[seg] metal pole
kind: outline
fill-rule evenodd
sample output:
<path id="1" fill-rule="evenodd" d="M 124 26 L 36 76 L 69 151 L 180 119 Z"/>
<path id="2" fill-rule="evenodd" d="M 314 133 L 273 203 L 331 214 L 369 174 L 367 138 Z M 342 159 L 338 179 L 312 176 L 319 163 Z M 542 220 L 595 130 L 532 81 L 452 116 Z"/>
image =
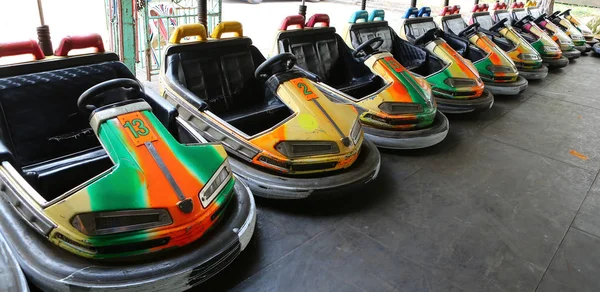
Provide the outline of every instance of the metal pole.
<path id="1" fill-rule="evenodd" d="M 40 26 L 36 28 L 39 44 L 45 56 L 53 56 L 53 49 L 50 34 L 49 26 L 46 25 L 45 22 L 42 4 L 41 0 L 37 0 L 39 17 L 40 17 Z"/>
<path id="2" fill-rule="evenodd" d="M 198 0 L 198 17 L 199 23 L 203 25 L 207 28 L 208 17 L 207 8 L 207 0 Z"/>
<path id="3" fill-rule="evenodd" d="M 301 5 L 299 5 L 299 9 L 298 14 L 302 15 L 305 19 L 306 17 L 307 6 L 305 4 L 305 0 L 302 0 Z"/>
<path id="4" fill-rule="evenodd" d="M 366 0 L 362 0 L 361 5 L 361 10 L 366 10 Z"/>
<path id="5" fill-rule="evenodd" d="M 411 6 L 409 7 L 416 7 L 417 5 L 417 0 L 411 0 Z"/>
<path id="6" fill-rule="evenodd" d="M 474 0 L 474 4 L 477 5 L 479 4 L 479 0 Z"/>
<path id="7" fill-rule="evenodd" d="M 120 44 L 119 49 L 120 58 L 128 68 L 132 72 L 135 74 L 136 48 L 135 41 L 135 28 L 133 12 L 133 1 L 129 0 L 117 0 L 118 13 L 119 35 Z"/>
<path id="8" fill-rule="evenodd" d="M 443 6 L 449 6 L 449 0 L 444 0 L 444 2 Z"/>

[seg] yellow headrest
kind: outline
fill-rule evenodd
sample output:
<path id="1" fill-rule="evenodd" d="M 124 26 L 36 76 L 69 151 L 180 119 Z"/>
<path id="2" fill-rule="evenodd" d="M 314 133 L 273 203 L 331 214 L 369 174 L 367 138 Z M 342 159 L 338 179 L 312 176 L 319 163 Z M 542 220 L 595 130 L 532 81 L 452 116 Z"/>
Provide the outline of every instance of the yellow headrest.
<path id="1" fill-rule="evenodd" d="M 180 44 L 181 40 L 186 37 L 190 37 L 195 36 L 199 38 L 199 41 L 206 41 L 207 35 L 206 28 L 201 24 L 184 24 L 177 27 L 170 38 L 169 43 L 174 44 Z"/>
<path id="2" fill-rule="evenodd" d="M 242 37 L 243 35 L 243 28 L 241 23 L 240 22 L 232 21 L 225 21 L 227 22 L 222 22 L 217 25 L 213 31 L 211 35 L 211 38 L 216 39 L 220 39 L 222 34 L 227 33 L 234 33 L 236 38 L 237 37 Z"/>

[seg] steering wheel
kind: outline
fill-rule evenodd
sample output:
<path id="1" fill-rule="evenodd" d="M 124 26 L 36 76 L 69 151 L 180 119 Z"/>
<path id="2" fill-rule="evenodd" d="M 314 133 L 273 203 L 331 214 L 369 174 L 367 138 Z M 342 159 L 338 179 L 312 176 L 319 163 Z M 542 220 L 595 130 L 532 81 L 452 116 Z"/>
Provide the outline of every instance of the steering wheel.
<path id="1" fill-rule="evenodd" d="M 352 55 L 354 58 L 358 58 L 360 53 L 364 53 L 366 57 L 366 55 L 368 55 L 383 45 L 383 39 L 380 37 L 374 37 L 364 42 L 360 45 L 353 51 Z M 364 49 L 366 49 L 370 47 L 372 52 L 368 52 Z M 373 46 L 371 45 L 374 44 Z"/>
<path id="2" fill-rule="evenodd" d="M 255 78 L 259 79 L 263 78 L 279 73 L 285 72 L 291 69 L 296 64 L 297 60 L 296 56 L 291 53 L 287 52 L 286 53 L 282 53 L 272 57 L 263 62 L 255 71 Z"/>
<path id="3" fill-rule="evenodd" d="M 490 28 L 489 30 L 492 31 L 498 31 L 500 27 L 503 27 L 507 21 L 508 19 L 506 18 L 504 18 L 498 22 L 491 27 Z"/>
<path id="4" fill-rule="evenodd" d="M 542 13 L 541 15 L 537 17 L 534 21 L 536 23 L 538 23 L 544 20 L 547 16 L 547 14 L 546 13 Z"/>
<path id="5" fill-rule="evenodd" d="M 550 19 L 557 17 L 560 13 L 560 11 L 556 11 L 550 15 L 549 18 L 552 18 Z"/>
<path id="6" fill-rule="evenodd" d="M 520 27 L 524 26 L 527 22 L 532 21 L 533 17 L 531 15 L 527 15 L 514 23 L 514 26 L 519 27 Z"/>
<path id="7" fill-rule="evenodd" d="M 90 88 L 81 94 L 77 101 L 77 105 L 80 111 L 88 114 L 102 105 L 93 104 L 94 100 L 103 93 L 107 92 L 107 91 L 119 88 L 131 88 L 133 93 L 139 93 L 142 89 L 140 83 L 136 80 L 129 78 L 117 78 L 100 83 Z M 124 100 L 131 99 L 126 95 L 124 96 L 119 96 Z"/>
<path id="8" fill-rule="evenodd" d="M 432 28 L 420 37 L 415 40 L 415 45 L 420 45 L 425 44 L 435 39 L 444 35 L 443 31 L 437 28 Z"/>
<path id="9" fill-rule="evenodd" d="M 458 34 L 459 37 L 464 37 L 465 35 L 469 35 L 476 32 L 478 27 L 480 26 L 480 24 L 475 22 L 475 23 L 472 24 L 468 26 L 460 32 Z"/>

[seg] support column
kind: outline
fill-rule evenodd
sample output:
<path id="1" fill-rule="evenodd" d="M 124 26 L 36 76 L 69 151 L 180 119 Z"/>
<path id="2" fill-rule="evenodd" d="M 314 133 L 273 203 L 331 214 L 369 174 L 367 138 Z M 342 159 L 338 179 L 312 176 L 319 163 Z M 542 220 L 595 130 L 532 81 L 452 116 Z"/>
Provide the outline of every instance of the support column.
<path id="1" fill-rule="evenodd" d="M 133 1 L 131 0 L 118 0 L 119 20 L 119 38 L 122 45 L 119 46 L 120 50 L 119 54 L 122 61 L 135 76 L 136 48 L 135 44 L 136 38 L 136 33 L 135 33 Z"/>

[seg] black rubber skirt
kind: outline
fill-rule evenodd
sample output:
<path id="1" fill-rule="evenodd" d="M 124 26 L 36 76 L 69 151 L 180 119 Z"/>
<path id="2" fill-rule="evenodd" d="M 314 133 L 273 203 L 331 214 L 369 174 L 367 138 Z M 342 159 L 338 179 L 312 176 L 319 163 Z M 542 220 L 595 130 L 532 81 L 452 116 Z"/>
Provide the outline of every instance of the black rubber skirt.
<path id="1" fill-rule="evenodd" d="M 446 138 L 449 128 L 449 122 L 445 115 L 439 111 L 437 111 L 434 121 L 428 128 L 413 130 L 391 130 L 375 128 L 367 126 L 363 126 L 365 137 L 374 143 L 378 148 L 395 149 L 417 149 L 429 147 L 439 143 Z"/>
<path id="2" fill-rule="evenodd" d="M 456 98 L 448 98 L 436 96 L 436 101 L 438 106 L 438 110 L 444 113 L 457 114 L 463 113 L 467 113 L 479 111 L 484 111 L 489 109 L 493 106 L 494 100 L 493 94 L 486 89 L 483 92 L 481 96 L 477 98 L 464 99 Z"/>
<path id="3" fill-rule="evenodd" d="M 379 172 L 381 161 L 380 153 L 377 148 L 371 141 L 364 139 L 359 156 L 353 164 L 346 169 L 328 173 L 325 173 L 321 176 L 316 175 L 295 177 L 293 176 L 283 176 L 268 172 L 230 156 L 230 164 L 234 173 L 239 178 L 244 179 L 251 189 L 254 195 L 267 198 L 280 199 L 305 199 L 309 198 L 316 199 L 340 197 L 344 196 L 344 194 L 358 190 L 376 178 Z"/>

